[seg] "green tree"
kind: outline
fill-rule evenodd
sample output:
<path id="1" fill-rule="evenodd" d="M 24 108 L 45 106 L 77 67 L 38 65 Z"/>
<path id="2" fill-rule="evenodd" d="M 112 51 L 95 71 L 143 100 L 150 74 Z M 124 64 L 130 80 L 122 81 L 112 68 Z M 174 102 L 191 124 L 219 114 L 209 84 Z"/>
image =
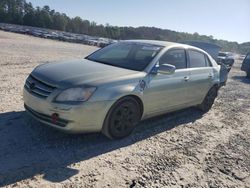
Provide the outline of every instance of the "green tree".
<path id="1" fill-rule="evenodd" d="M 66 29 L 66 27 L 68 23 L 69 19 L 65 14 L 61 14 L 57 12 L 53 14 L 53 29 L 65 31 Z"/>
<path id="2" fill-rule="evenodd" d="M 24 12 L 23 23 L 24 25 L 33 26 L 35 25 L 35 11 L 32 5 L 32 3 L 26 3 L 24 7 Z"/>

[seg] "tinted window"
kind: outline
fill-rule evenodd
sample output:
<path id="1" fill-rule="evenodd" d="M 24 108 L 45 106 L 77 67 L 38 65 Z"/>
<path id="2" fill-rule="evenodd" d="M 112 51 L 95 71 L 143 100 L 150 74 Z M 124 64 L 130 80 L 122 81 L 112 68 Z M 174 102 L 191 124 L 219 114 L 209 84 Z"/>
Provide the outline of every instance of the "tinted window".
<path id="1" fill-rule="evenodd" d="M 221 52 L 217 55 L 221 57 L 226 57 L 228 55 L 225 53 Z"/>
<path id="2" fill-rule="evenodd" d="M 206 64 L 208 67 L 212 67 L 212 64 L 209 58 L 205 55 L 206 63 Z"/>
<path id="3" fill-rule="evenodd" d="M 105 64 L 123 68 L 139 71 L 143 71 L 159 52 L 163 47 L 158 45 L 148 44 L 133 42 L 121 42 L 114 44 L 106 47 L 92 54 L 85 59 Z"/>
<path id="4" fill-rule="evenodd" d="M 196 51 L 190 50 L 189 50 L 190 66 L 190 68 L 205 67 L 206 67 L 206 63 L 205 56 L 204 54 Z"/>
<path id="5" fill-rule="evenodd" d="M 164 54 L 161 58 L 159 62 L 160 66 L 162 64 L 168 64 L 173 65 L 177 68 L 175 69 L 183 69 L 187 67 L 186 64 L 186 57 L 185 50 L 183 49 L 176 49 L 174 50 L 170 50 Z"/>

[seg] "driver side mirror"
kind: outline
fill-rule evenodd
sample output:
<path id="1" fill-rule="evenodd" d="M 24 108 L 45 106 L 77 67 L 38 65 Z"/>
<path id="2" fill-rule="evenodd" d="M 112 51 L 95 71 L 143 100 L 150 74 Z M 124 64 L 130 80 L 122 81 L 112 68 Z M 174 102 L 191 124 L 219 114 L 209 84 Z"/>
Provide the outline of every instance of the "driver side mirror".
<path id="1" fill-rule="evenodd" d="M 163 65 L 158 66 L 160 65 L 157 66 L 157 65 L 152 69 L 151 73 L 156 74 L 158 73 L 163 74 L 169 74 L 167 75 L 173 74 L 175 73 L 176 67 L 172 65 L 168 64 L 161 64 Z"/>

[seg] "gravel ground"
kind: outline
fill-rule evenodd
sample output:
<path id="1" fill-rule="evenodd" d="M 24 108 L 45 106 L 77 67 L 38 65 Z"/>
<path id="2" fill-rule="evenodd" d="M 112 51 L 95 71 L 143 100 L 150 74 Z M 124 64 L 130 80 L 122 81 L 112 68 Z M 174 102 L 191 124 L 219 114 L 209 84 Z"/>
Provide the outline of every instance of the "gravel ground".
<path id="1" fill-rule="evenodd" d="M 141 187 L 250 187 L 250 80 L 245 78 L 245 73 L 240 71 L 241 62 L 237 61 L 230 74 L 227 86 L 222 88 L 212 109 L 204 115 L 195 109 L 189 109 L 144 121 L 136 129 L 133 135 L 125 139 L 116 141 L 110 141 L 100 134 L 76 135 L 67 135 L 44 126 L 26 116 L 23 110 L 22 89 L 25 79 L 35 66 L 48 61 L 81 58 L 97 48 L 87 46 L 42 39 L 0 31 L 0 186 L 15 187 Z"/>

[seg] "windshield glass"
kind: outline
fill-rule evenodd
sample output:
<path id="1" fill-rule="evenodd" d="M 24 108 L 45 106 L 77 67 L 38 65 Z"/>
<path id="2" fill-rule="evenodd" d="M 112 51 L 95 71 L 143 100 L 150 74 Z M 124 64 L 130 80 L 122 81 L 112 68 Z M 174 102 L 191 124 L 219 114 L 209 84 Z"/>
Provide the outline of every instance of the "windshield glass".
<path id="1" fill-rule="evenodd" d="M 163 46 L 148 44 L 132 42 L 120 42 L 108 46 L 94 53 L 87 57 L 86 58 L 86 59 L 97 62 L 127 69 L 139 71 L 143 71 L 159 52 L 163 47 Z"/>

